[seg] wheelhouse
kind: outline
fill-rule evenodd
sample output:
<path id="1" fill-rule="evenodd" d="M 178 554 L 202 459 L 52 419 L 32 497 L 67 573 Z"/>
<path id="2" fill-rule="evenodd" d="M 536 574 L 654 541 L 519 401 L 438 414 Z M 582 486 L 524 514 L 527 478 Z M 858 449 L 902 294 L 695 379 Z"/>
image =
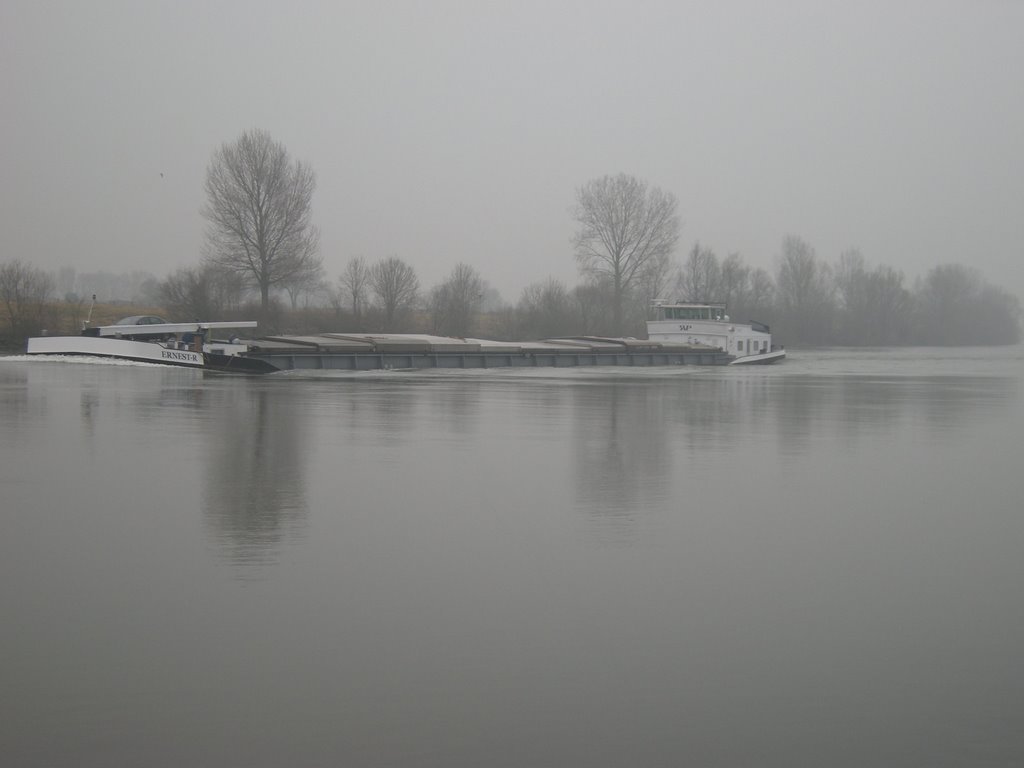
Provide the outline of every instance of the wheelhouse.
<path id="1" fill-rule="evenodd" d="M 652 319 L 647 322 L 648 339 L 659 341 L 671 341 L 715 347 L 739 358 L 768 355 L 773 350 L 770 329 L 767 325 L 757 322 L 736 322 L 728 315 L 725 303 L 668 301 L 662 300 L 652 304 Z"/>
<path id="2" fill-rule="evenodd" d="M 711 303 L 678 303 L 668 304 L 660 303 L 654 305 L 655 320 L 683 320 L 728 321 L 725 303 Z"/>

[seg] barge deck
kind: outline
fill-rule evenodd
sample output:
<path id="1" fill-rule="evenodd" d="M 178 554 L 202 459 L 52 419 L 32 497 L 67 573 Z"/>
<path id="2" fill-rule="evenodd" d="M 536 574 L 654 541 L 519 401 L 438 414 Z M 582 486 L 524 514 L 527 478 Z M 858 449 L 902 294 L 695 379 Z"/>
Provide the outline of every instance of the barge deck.
<path id="1" fill-rule="evenodd" d="M 699 344 L 598 337 L 574 337 L 532 342 L 502 342 L 469 338 L 465 339 L 413 334 L 349 334 L 328 333 L 314 336 L 270 336 L 249 341 L 244 357 L 261 361 L 279 371 L 300 370 L 327 370 L 350 371 L 446 369 L 479 369 L 513 367 L 645 366 L 726 365 L 735 358 L 721 349 Z"/>

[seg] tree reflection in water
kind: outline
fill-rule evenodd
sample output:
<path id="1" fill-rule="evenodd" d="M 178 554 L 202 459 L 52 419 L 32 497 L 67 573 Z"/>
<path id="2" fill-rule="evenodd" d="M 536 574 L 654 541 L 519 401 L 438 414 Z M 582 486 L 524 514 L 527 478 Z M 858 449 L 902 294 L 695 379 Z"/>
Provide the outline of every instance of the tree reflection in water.
<path id="1" fill-rule="evenodd" d="M 227 412 L 217 423 L 223 433 L 209 443 L 214 447 L 206 465 L 203 507 L 209 530 L 230 561 L 236 564 L 258 565 L 276 562 L 282 543 L 299 537 L 304 533 L 307 519 L 307 505 L 304 488 L 305 446 L 302 439 L 301 411 L 287 393 L 260 388 L 239 388 L 238 397 L 224 402 Z"/>
<path id="2" fill-rule="evenodd" d="M 664 416 L 659 389 L 642 385 L 629 389 L 614 383 L 580 390 L 575 400 L 574 436 L 578 502 L 607 541 L 626 544 L 634 540 L 643 521 L 645 510 L 662 503 L 671 478 L 668 465 L 670 460 L 663 423 Z"/>
<path id="3" fill-rule="evenodd" d="M 854 454 L 874 450 L 879 440 L 890 442 L 922 422 L 938 437 L 969 430 L 988 414 L 1000 414 L 1018 386 L 1014 380 L 1002 377 L 786 376 L 730 371 L 653 381 L 625 380 L 578 389 L 573 403 L 574 459 L 578 505 L 605 543 L 634 545 L 667 515 L 689 514 L 687 510 L 744 504 L 752 508 L 771 507 L 777 487 L 794 466 L 819 450 Z M 808 478 L 789 478 L 789 482 L 806 483 Z"/>

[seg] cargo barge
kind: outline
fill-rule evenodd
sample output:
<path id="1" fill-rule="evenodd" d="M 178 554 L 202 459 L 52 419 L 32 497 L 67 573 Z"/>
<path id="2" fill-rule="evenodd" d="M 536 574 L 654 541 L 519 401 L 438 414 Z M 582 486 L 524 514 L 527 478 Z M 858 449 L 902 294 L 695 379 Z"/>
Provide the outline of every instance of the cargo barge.
<path id="1" fill-rule="evenodd" d="M 228 328 L 254 327 L 254 322 L 229 323 L 153 323 L 142 325 L 117 325 L 86 328 L 80 336 L 45 336 L 29 339 L 26 352 L 31 355 L 104 357 L 234 373 L 271 373 L 279 371 L 310 370 L 354 371 L 453 368 L 711 365 L 724 365 L 735 359 L 723 350 L 702 344 L 595 337 L 577 337 L 525 342 L 505 342 L 466 338 L 454 338 L 417 334 L 363 334 L 275 335 L 252 339 L 215 339 L 213 332 Z"/>
<path id="2" fill-rule="evenodd" d="M 648 339 L 577 336 L 534 341 L 511 342 L 417 334 L 325 333 L 313 335 L 271 335 L 254 339 L 216 338 L 214 334 L 233 329 L 255 329 L 256 321 L 169 323 L 156 316 L 129 317 L 111 326 L 85 326 L 79 336 L 29 338 L 27 352 L 31 355 L 96 356 L 236 373 L 271 373 L 280 371 L 313 370 L 344 371 L 506 368 L 513 367 L 651 366 L 763 364 L 783 359 L 785 351 L 773 347 L 767 325 L 733 323 L 720 304 L 658 303 L 654 320 L 648 322 Z"/>
<path id="3" fill-rule="evenodd" d="M 277 370 L 339 370 L 343 371 L 499 368 L 508 367 L 649 366 L 696 365 L 726 365 L 734 358 L 727 353 L 707 345 L 599 337 L 576 337 L 527 342 L 505 342 L 468 338 L 455 338 L 416 334 L 348 334 L 329 333 L 313 336 L 270 336 L 251 341 L 245 357 L 265 363 Z"/>

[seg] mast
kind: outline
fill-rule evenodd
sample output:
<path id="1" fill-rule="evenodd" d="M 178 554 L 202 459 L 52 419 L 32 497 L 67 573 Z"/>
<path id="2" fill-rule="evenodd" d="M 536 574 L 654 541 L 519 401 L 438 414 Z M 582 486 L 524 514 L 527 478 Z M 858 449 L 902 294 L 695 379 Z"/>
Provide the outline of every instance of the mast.
<path id="1" fill-rule="evenodd" d="M 89 322 L 91 322 L 91 317 L 95 303 L 96 299 L 96 295 L 92 293 L 91 301 L 87 318 L 82 321 L 82 330 L 84 331 L 88 326 Z"/>

